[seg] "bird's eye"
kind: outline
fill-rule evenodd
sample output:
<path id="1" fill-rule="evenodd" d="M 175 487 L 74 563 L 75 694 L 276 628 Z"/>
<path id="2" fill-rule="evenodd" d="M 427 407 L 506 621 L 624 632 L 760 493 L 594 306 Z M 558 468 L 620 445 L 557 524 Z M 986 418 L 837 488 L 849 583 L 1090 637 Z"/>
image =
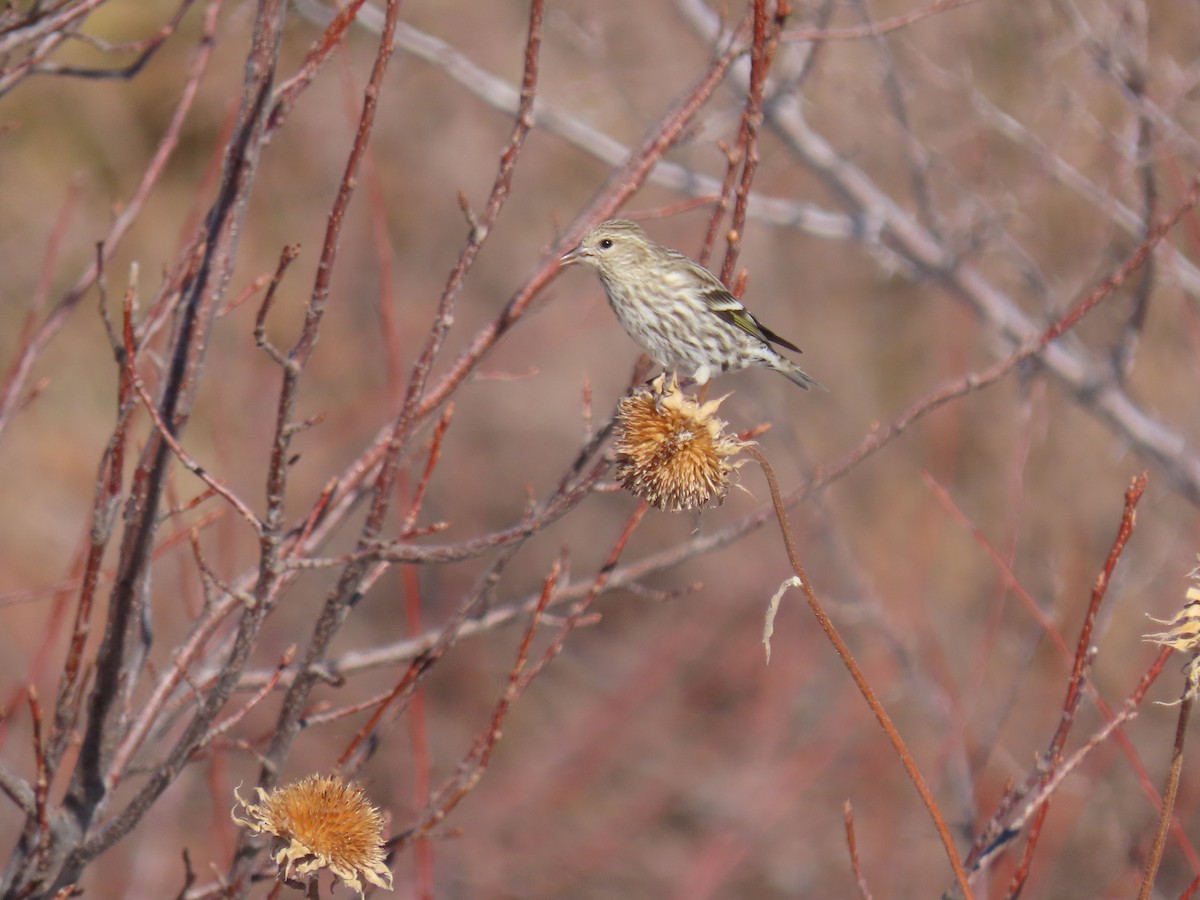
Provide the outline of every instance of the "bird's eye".
<path id="1" fill-rule="evenodd" d="M 598 245 L 601 250 L 606 250 L 610 249 L 613 245 L 612 239 L 605 238 L 598 242 Z"/>

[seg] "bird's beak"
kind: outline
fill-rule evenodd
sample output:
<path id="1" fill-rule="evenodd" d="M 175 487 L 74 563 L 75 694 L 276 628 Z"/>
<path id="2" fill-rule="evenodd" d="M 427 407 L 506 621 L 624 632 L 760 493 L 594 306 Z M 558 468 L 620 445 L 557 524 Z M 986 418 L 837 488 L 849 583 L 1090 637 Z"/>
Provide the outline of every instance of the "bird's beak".
<path id="1" fill-rule="evenodd" d="M 564 266 L 579 262 L 583 259 L 583 253 L 582 244 L 569 251 L 560 258 L 560 264 Z"/>

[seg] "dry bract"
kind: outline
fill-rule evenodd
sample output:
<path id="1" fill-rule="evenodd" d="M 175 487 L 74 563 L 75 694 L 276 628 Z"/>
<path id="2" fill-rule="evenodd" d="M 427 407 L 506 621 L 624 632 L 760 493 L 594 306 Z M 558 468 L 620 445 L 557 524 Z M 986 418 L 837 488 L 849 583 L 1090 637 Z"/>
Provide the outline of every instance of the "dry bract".
<path id="1" fill-rule="evenodd" d="M 669 385 L 661 375 L 648 387 L 642 387 L 621 400 L 618 408 L 617 475 L 625 488 L 656 507 L 670 511 L 697 509 L 711 502 L 721 503 L 727 493 L 730 473 L 739 465 L 730 461 L 746 444 L 723 431 L 725 423 L 714 416 L 723 398 L 702 405 L 682 393 L 673 379 Z"/>
<path id="2" fill-rule="evenodd" d="M 314 876 L 322 868 L 327 868 L 339 879 L 364 895 L 364 881 L 392 890 L 392 875 L 384 860 L 384 849 L 380 837 L 383 820 L 378 810 L 371 806 L 361 788 L 335 777 L 311 775 L 296 783 L 267 792 L 257 787 L 258 803 L 248 803 L 235 791 L 242 816 L 236 805 L 231 814 L 233 821 L 257 833 L 267 833 L 273 836 L 272 856 L 279 866 L 279 880 L 287 881 L 299 876 Z"/>
<path id="3" fill-rule="evenodd" d="M 1192 586 L 1186 593 L 1186 603 L 1182 610 L 1171 620 L 1151 619 L 1169 627 L 1163 632 L 1144 635 L 1145 639 L 1183 652 L 1192 654 L 1192 658 L 1185 667 L 1188 684 L 1188 694 L 1194 698 L 1200 691 L 1200 629 L 1200 586 Z M 1200 585 L 1200 568 L 1191 572 L 1191 577 Z"/>

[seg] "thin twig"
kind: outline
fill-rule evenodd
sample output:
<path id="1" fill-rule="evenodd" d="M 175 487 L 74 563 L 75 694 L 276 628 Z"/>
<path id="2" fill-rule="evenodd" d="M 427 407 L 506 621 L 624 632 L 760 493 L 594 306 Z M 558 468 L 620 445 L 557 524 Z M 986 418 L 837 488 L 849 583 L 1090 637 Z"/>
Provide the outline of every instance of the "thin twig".
<path id="1" fill-rule="evenodd" d="M 855 882 L 862 900 L 873 900 L 870 890 L 861 867 L 855 834 L 853 811 L 850 801 L 846 800 L 843 805 L 843 815 L 847 846 L 850 858 L 852 872 L 855 877 Z"/>
<path id="2" fill-rule="evenodd" d="M 1023 788 L 1010 792 L 1003 798 L 991 820 L 982 831 L 967 859 L 968 866 L 973 876 L 988 868 L 1001 852 L 1017 838 L 1030 820 L 1044 808 L 1045 801 L 1055 792 L 1069 773 L 1077 769 L 1085 757 L 1115 735 L 1121 735 L 1120 726 L 1135 716 L 1149 689 L 1161 673 L 1166 661 L 1171 655 L 1171 649 L 1164 647 L 1116 714 L 1112 715 L 1075 753 L 1061 761 L 1051 777 L 1043 778 L 1040 772 L 1034 774 Z"/>
<path id="3" fill-rule="evenodd" d="M 122 239 L 140 215 L 178 145 L 181 132 L 211 58 L 222 0 L 211 0 L 205 12 L 203 31 L 186 81 L 167 127 L 152 157 L 130 197 L 121 206 L 101 244 L 107 260 L 120 248 Z M 34 335 L 27 346 L 23 346 L 0 386 L 0 433 L 4 430 L 19 403 L 23 387 L 33 369 L 37 358 L 63 326 L 70 313 L 95 282 L 100 270 L 97 262 L 93 262 L 80 275 L 70 290 L 62 297 Z M 98 0 L 88 0 L 73 7 L 72 11 L 84 12 Z M 4 53 L 4 42 L 0 40 L 0 56 Z"/>
<path id="4" fill-rule="evenodd" d="M 1196 186 L 1168 218 L 1162 220 L 1115 272 L 1101 281 L 1058 320 L 994 365 L 951 381 L 918 399 L 888 424 L 872 429 L 858 444 L 833 463 L 816 467 L 809 480 L 784 498 L 789 506 L 845 477 L 865 460 L 907 433 L 916 422 L 945 405 L 998 382 L 1028 360 L 1037 356 L 1076 325 L 1134 272 L 1172 228 L 1195 206 L 1200 188 Z M 653 554 L 613 573 L 612 584 L 628 585 L 656 572 L 731 544 L 764 524 L 772 515 L 771 507 L 763 507 L 718 531 L 697 537 L 688 543 Z M 436 640 L 436 631 L 368 652 L 355 651 L 344 656 L 337 662 L 338 671 L 351 672 L 408 659 L 428 649 Z M 397 547 L 384 551 L 396 562 L 455 559 L 465 551 L 469 555 L 486 550 L 485 544 L 497 536 L 482 538 L 470 549 L 463 546 L 440 548 Z M 526 612 L 534 600 L 528 598 L 490 611 L 487 615 L 469 622 L 463 636 L 481 633 L 503 626 Z M 258 684 L 268 673 L 248 673 L 247 687 Z M 294 565 L 327 565 L 315 560 Z M 523 526 L 517 526 L 511 532 L 515 538 Z M 601 431 L 594 440 L 601 440 L 606 432 Z M 579 457 L 586 459 L 590 449 Z"/>
<path id="5" fill-rule="evenodd" d="M 366 549 L 377 541 L 390 508 L 401 452 L 407 444 L 430 369 L 452 323 L 455 300 L 461 285 L 508 194 L 513 171 L 531 125 L 528 114 L 534 98 L 538 68 L 543 2 L 536 0 L 531 7 L 529 34 L 526 45 L 522 108 L 517 117 L 510 140 L 504 151 L 484 216 L 484 226 L 472 232 L 444 289 L 435 318 L 409 382 L 402 409 L 389 431 L 374 481 L 371 502 L 359 540 L 359 549 Z M 288 686 L 259 778 L 260 786 L 267 787 L 276 779 L 280 763 L 299 730 L 300 715 L 315 681 L 315 664 L 324 657 L 329 644 L 347 616 L 352 599 L 383 569 L 367 556 L 347 565 L 326 601 L 309 642 L 301 654 L 300 673 Z M 329 226 L 303 334 L 292 355 L 300 362 L 308 358 L 315 337 L 315 326 L 320 320 L 328 295 L 328 280 L 342 215 L 367 143 L 384 74 L 391 55 L 398 12 L 398 0 L 389 0 L 386 20 L 364 100 L 359 126 Z"/>
<path id="6" fill-rule="evenodd" d="M 1054 780 L 1061 762 L 1066 741 L 1074 722 L 1082 695 L 1086 670 L 1090 665 L 1095 650 L 1091 639 L 1096 619 L 1117 563 L 1134 529 L 1137 505 L 1145 490 L 1147 479 L 1145 473 L 1133 478 L 1125 494 L 1122 516 L 1117 532 L 1104 564 L 1094 584 L 1076 645 L 1072 671 L 1062 709 L 1062 714 L 1045 756 L 1046 767 L 1043 782 Z M 1049 811 L 1048 796 L 1033 818 L 1023 856 L 1010 882 L 1010 897 L 1019 894 L 1031 868 L 1033 856 Z"/>
<path id="7" fill-rule="evenodd" d="M 789 562 L 813 614 L 886 734 L 918 792 L 933 821 L 942 842 L 964 900 L 971 900 L 973 895 L 967 877 L 957 853 L 951 833 L 925 780 L 905 744 L 844 641 L 827 615 L 808 579 L 797 552 L 788 523 L 785 505 L 773 470 L 765 456 L 752 446 L 747 446 L 744 451 L 760 465 L 767 480 L 776 516 Z"/>
<path id="8" fill-rule="evenodd" d="M 768 73 L 779 31 L 780 19 L 778 15 L 768 23 L 766 0 L 754 0 L 753 6 L 750 77 L 737 143 L 737 157 L 741 170 L 734 194 L 734 210 L 731 224 L 727 234 L 727 247 L 720 273 L 721 281 L 731 287 L 745 225 L 751 186 L 759 161 L 758 140 L 763 117 L 763 98 Z M 784 0 L 780 14 L 786 14 L 786 0 Z"/>
<path id="9" fill-rule="evenodd" d="M 1164 850 L 1168 832 L 1171 828 L 1174 807 L 1181 779 L 1186 733 L 1194 700 L 1194 690 L 1190 680 L 1185 680 L 1177 723 L 1172 756 L 1166 787 L 1163 793 L 1159 820 L 1154 840 L 1138 895 L 1138 900 L 1149 900 Z"/>

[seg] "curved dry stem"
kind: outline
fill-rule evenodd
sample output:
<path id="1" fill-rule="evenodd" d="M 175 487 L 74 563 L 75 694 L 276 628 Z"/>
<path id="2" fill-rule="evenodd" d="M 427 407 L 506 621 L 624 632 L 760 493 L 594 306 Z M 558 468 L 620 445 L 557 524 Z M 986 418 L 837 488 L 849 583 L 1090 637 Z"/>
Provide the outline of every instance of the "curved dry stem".
<path id="1" fill-rule="evenodd" d="M 1187 728 L 1193 703 L 1192 685 L 1186 680 L 1177 723 L 1172 759 L 1167 782 L 1162 799 L 1160 816 L 1152 848 L 1138 896 L 1138 900 L 1148 900 L 1151 893 L 1164 850 L 1168 832 L 1171 826 L 1174 803 L 1178 792 L 1183 762 L 1183 753 Z"/>
<path id="2" fill-rule="evenodd" d="M 957 882 L 964 898 L 971 900 L 973 895 L 948 827 L 928 786 L 911 754 L 848 648 L 826 613 L 808 579 L 792 538 L 782 496 L 773 470 L 765 456 L 753 447 L 747 447 L 744 451 L 760 465 L 767 480 L 789 561 L 812 612 L 891 742 L 931 817 L 945 848 Z"/>

